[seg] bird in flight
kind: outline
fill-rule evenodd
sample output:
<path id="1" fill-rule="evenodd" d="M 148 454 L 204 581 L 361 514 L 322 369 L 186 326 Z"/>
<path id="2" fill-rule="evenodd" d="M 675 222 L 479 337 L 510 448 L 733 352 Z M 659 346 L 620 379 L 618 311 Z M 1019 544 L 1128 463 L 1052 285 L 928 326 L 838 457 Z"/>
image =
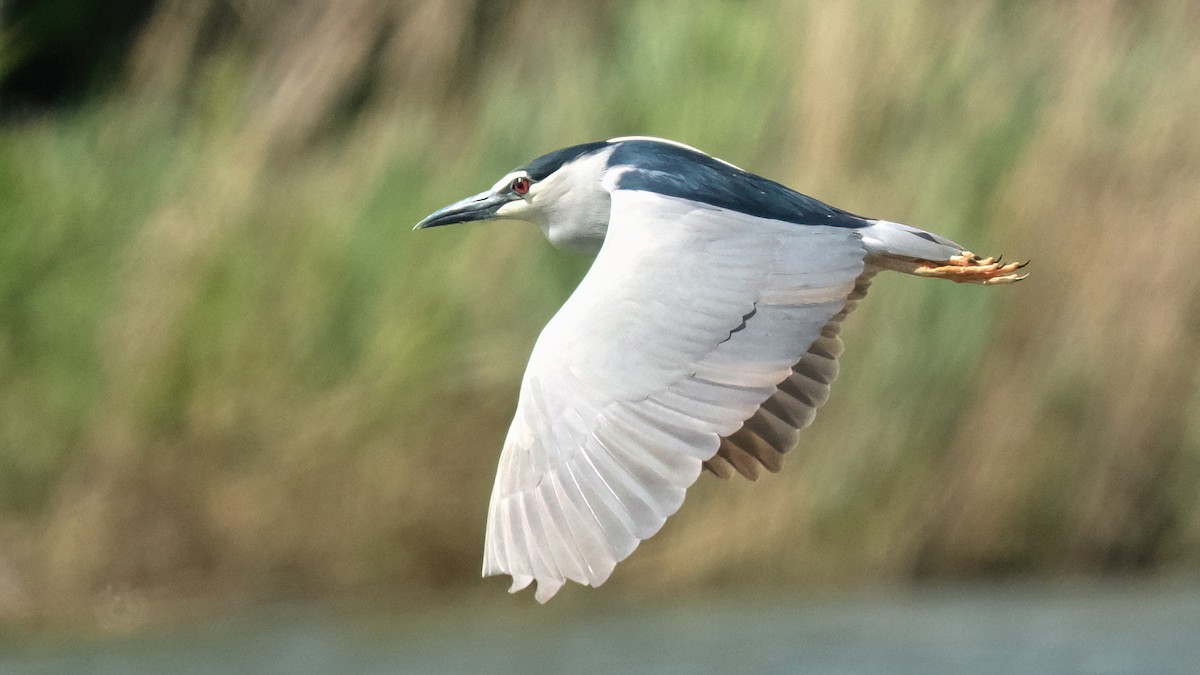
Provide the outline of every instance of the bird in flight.
<path id="1" fill-rule="evenodd" d="M 646 137 L 627 137 L 561 148 L 510 172 L 489 189 L 430 214 L 415 229 L 474 221 L 511 220 L 535 223 L 554 246 L 596 255 L 588 273 L 537 339 L 522 381 L 517 408 L 501 454 L 487 520 L 483 575 L 510 574 L 513 593 L 537 581 L 536 599 L 545 603 L 568 580 L 595 587 L 681 507 L 685 492 L 704 468 L 725 479 L 737 473 L 754 480 L 763 469 L 774 473 L 829 394 L 843 348 L 839 329 L 881 269 L 988 286 L 1019 282 L 1021 264 L 976 256 L 944 237 L 906 225 L 854 215 L 679 143 Z"/>

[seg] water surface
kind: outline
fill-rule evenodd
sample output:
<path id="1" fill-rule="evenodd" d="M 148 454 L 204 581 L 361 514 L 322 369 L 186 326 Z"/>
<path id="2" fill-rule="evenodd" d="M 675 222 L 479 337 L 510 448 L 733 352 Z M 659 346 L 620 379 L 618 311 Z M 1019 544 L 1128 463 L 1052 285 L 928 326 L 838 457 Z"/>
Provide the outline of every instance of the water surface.
<path id="1" fill-rule="evenodd" d="M 70 642 L 59 638 L 0 643 L 0 673 L 107 673 L 115 674 L 202 673 L 438 673 L 617 672 L 666 673 L 729 672 L 850 674 L 864 673 L 1200 673 L 1200 582 L 1094 584 L 974 586 L 751 601 L 730 596 L 667 607 L 636 602 L 583 611 L 578 604 L 541 608 L 517 599 L 505 605 L 461 604 L 418 616 L 390 617 L 374 612 L 334 612 L 317 608 L 278 607 L 195 626 Z"/>

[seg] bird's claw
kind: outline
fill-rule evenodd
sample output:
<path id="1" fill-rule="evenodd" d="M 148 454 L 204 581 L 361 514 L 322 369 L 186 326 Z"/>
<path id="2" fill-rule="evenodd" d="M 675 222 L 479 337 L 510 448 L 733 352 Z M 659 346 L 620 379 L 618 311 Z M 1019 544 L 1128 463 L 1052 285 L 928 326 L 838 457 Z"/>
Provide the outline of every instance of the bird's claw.
<path id="1" fill-rule="evenodd" d="M 1002 256 L 982 258 L 972 253 L 965 251 L 949 260 L 938 262 L 922 261 L 910 272 L 918 276 L 942 278 L 959 283 L 974 283 L 988 285 L 1011 284 L 1026 278 L 1029 274 L 1015 274 L 1016 271 L 1026 266 L 1028 262 L 1001 263 Z"/>

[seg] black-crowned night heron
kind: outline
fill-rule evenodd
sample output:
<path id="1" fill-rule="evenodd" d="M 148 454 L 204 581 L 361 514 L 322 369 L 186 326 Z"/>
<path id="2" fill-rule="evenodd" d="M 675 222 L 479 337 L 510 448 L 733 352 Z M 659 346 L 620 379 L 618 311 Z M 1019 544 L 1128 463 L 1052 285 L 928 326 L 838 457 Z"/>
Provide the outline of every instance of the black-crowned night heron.
<path id="1" fill-rule="evenodd" d="M 555 246 L 597 255 L 589 272 L 537 339 L 522 382 L 517 409 L 502 452 L 488 516 L 483 574 L 511 574 L 514 592 L 537 580 L 536 599 L 545 603 L 568 579 L 595 587 L 677 510 L 703 466 L 724 479 L 737 472 L 753 480 L 763 468 L 774 473 L 825 400 L 838 371 L 840 323 L 865 294 L 872 277 L 881 269 L 979 284 L 1007 284 L 1021 279 L 1016 265 L 978 257 L 943 237 L 901 224 L 856 216 L 678 143 L 632 136 L 570 147 L 544 155 L 505 175 L 491 189 L 437 211 L 418 223 L 418 229 L 472 221 L 508 219 L 535 223 Z"/>

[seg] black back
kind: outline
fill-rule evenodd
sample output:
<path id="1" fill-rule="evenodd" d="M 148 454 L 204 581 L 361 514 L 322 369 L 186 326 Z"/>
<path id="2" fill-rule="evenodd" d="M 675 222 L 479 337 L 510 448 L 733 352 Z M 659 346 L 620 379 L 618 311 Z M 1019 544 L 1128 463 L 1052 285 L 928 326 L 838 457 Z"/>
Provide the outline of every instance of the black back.
<path id="1" fill-rule="evenodd" d="M 808 225 L 823 225 L 854 228 L 869 226 L 868 220 L 795 191 L 781 184 L 737 168 L 692 149 L 658 141 L 640 140 L 618 141 L 609 162 L 610 167 L 623 166 L 631 168 L 619 178 L 618 189 L 640 190 L 686 199 L 763 218 Z"/>

